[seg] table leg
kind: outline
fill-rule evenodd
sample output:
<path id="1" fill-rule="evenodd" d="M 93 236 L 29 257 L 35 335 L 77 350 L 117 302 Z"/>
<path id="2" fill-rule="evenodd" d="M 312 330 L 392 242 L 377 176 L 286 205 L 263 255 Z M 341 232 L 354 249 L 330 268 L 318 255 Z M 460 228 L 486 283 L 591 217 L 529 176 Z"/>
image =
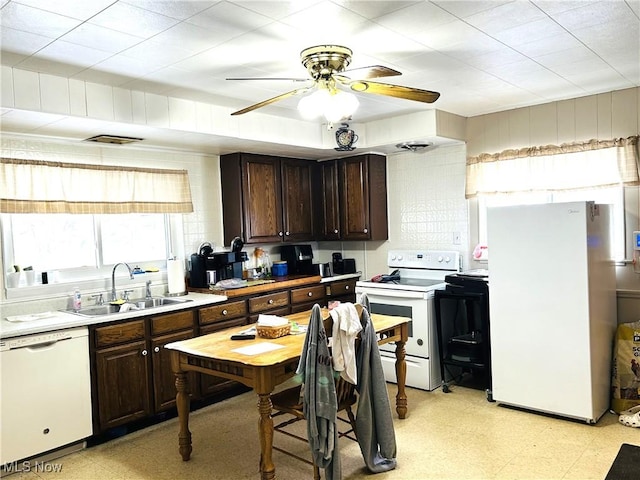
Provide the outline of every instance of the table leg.
<path id="1" fill-rule="evenodd" d="M 177 409 L 179 420 L 179 452 L 182 457 L 183 461 L 189 461 L 192 450 L 192 444 L 191 433 L 188 426 L 190 405 L 190 399 L 188 391 L 188 380 L 187 373 L 181 371 L 175 373 L 176 379 L 175 384 L 177 392 L 176 401 Z"/>
<path id="2" fill-rule="evenodd" d="M 405 357 L 406 353 L 404 341 L 396 341 L 396 349 L 395 353 L 396 357 L 396 371 L 397 385 L 396 406 L 396 410 L 400 419 L 405 419 L 408 410 L 407 403 L 407 398 L 405 390 L 406 374 L 406 362 Z"/>
<path id="3" fill-rule="evenodd" d="M 275 466 L 272 459 L 272 453 L 274 429 L 273 421 L 271 416 L 272 406 L 270 393 L 258 393 L 259 427 L 259 432 L 261 451 L 260 462 L 261 480 L 272 480 L 276 478 L 275 473 Z"/>

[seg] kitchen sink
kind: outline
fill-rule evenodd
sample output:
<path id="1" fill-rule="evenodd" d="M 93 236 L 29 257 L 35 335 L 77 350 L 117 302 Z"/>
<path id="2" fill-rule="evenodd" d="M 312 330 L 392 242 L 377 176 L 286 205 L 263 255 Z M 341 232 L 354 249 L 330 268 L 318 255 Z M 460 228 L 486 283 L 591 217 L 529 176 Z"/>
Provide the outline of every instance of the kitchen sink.
<path id="1" fill-rule="evenodd" d="M 176 299 L 161 297 L 148 298 L 142 298 L 128 301 L 126 304 L 116 305 L 109 304 L 99 305 L 83 308 L 79 310 L 66 309 L 66 312 L 78 315 L 91 317 L 107 315 L 118 313 L 121 311 L 133 311 L 141 309 L 139 305 L 144 302 L 144 309 L 151 309 L 165 306 L 191 302 L 191 299 Z M 124 305 L 128 305 L 128 307 L 122 308 Z"/>
<path id="2" fill-rule="evenodd" d="M 163 306 L 185 303 L 193 300 L 187 299 L 177 299 L 162 297 L 154 297 L 150 299 L 146 298 L 135 299 L 128 302 L 138 307 L 140 303 L 144 302 L 145 306 L 144 308 L 153 308 Z"/>
<path id="3" fill-rule="evenodd" d="M 83 316 L 98 316 L 112 314 L 120 312 L 120 305 L 113 305 L 107 304 L 105 305 L 99 305 L 83 308 L 79 310 L 74 310 L 72 309 L 66 310 L 67 312 Z"/>

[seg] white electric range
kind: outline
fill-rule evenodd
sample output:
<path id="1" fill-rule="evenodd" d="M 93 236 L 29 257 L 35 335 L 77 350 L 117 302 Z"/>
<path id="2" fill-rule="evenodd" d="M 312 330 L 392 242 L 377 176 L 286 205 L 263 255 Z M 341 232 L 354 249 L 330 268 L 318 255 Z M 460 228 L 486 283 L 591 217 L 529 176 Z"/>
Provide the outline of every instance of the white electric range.
<path id="1" fill-rule="evenodd" d="M 435 316 L 434 291 L 445 288 L 445 276 L 461 271 L 460 253 L 455 251 L 407 250 L 389 250 L 388 255 L 388 268 L 393 272 L 385 276 L 374 276 L 370 281 L 357 281 L 356 286 L 356 293 L 358 300 L 363 293 L 367 296 L 371 313 L 405 316 L 412 319 L 409 328 L 409 337 L 405 347 L 407 370 L 406 385 L 430 391 L 439 387 L 442 383 Z M 384 344 L 380 349 L 386 381 L 396 382 L 395 361 L 395 344 Z"/>

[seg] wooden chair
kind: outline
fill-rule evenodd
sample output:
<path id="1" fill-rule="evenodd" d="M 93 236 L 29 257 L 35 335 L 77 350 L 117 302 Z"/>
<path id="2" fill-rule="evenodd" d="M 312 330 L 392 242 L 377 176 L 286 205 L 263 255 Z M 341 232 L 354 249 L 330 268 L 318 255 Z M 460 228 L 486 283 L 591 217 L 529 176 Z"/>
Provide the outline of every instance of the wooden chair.
<path id="1" fill-rule="evenodd" d="M 305 419 L 300 395 L 301 385 L 299 385 L 275 394 L 271 396 L 274 422 L 274 432 L 283 434 L 295 439 L 308 443 L 307 437 L 287 430 L 287 427 Z M 355 386 L 339 376 L 335 380 L 337 401 L 338 421 L 348 425 L 338 432 L 339 437 L 345 437 L 357 442 L 356 422 L 353 408 L 357 402 L 357 396 Z M 314 470 L 314 480 L 320 480 L 319 467 L 310 460 L 273 444 L 273 449 L 286 454 L 313 466 Z M 324 327 L 328 338 L 332 335 L 333 325 L 332 316 L 323 319 Z M 362 314 L 362 308 L 361 304 L 354 304 L 360 318 Z M 276 418 L 283 415 L 288 415 L 277 423 Z M 354 348 L 357 352 L 359 344 L 359 337 Z M 346 412 L 347 418 L 341 417 L 340 412 Z"/>

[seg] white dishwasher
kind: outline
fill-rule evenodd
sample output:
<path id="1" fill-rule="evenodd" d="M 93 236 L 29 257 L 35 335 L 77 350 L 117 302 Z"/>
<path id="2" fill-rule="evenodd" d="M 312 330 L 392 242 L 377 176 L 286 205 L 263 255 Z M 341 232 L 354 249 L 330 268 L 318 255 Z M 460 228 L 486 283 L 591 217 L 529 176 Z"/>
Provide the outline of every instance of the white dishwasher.
<path id="1" fill-rule="evenodd" d="M 2 465 L 28 458 L 83 440 L 92 434 L 91 394 L 88 334 L 88 327 L 80 327 L 0 340 L 0 367 L 1 371 L 0 410 L 1 448 L 0 461 Z"/>

